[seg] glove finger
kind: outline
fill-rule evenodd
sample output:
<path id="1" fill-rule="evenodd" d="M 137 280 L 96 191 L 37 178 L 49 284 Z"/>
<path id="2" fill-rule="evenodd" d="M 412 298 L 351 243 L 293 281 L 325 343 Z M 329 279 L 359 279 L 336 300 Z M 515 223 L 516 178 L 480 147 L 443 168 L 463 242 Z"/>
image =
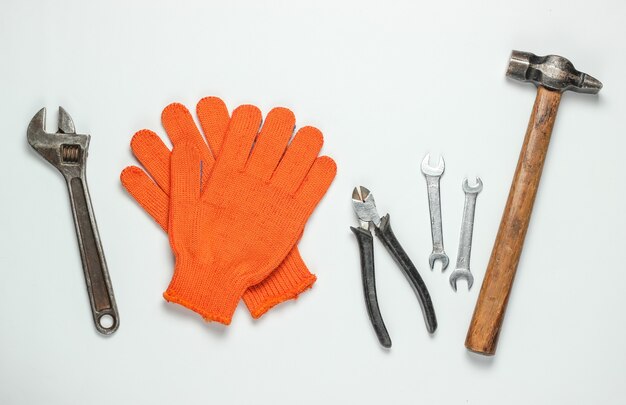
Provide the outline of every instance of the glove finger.
<path id="1" fill-rule="evenodd" d="M 208 146 L 197 127 L 192 116 L 187 108 L 183 105 L 179 103 L 172 103 L 165 108 L 162 113 L 162 123 L 173 145 L 175 146 L 180 143 L 189 143 L 195 146 L 199 152 L 202 161 L 210 167 L 213 165 L 214 160 L 213 156 L 209 150 Z"/>
<path id="2" fill-rule="evenodd" d="M 252 105 L 243 105 L 234 110 L 227 130 L 222 149 L 218 158 L 218 165 L 220 170 L 241 170 L 245 167 L 262 120 L 262 116 L 260 110 L 256 107 Z"/>
<path id="3" fill-rule="evenodd" d="M 196 147 L 190 143 L 183 142 L 175 145 L 171 154 L 171 182 L 170 197 L 171 209 L 175 211 L 175 207 L 181 207 L 184 212 L 190 205 L 194 205 L 199 200 L 201 193 L 202 170 L 203 162 L 201 158 L 200 153 Z"/>
<path id="4" fill-rule="evenodd" d="M 303 127 L 298 131 L 279 164 L 272 178 L 272 182 L 287 190 L 291 194 L 296 192 L 309 172 L 321 149 L 323 144 L 323 135 L 317 128 L 311 127 Z"/>
<path id="5" fill-rule="evenodd" d="M 165 193 L 169 193 L 170 185 L 170 151 L 160 138 L 152 131 L 145 129 L 137 132 L 133 137 L 131 141 L 131 148 L 135 156 L 150 176 Z"/>
<path id="6" fill-rule="evenodd" d="M 217 97 L 205 97 L 199 101 L 196 108 L 196 112 L 205 137 L 211 152 L 215 159 L 220 154 L 230 119 L 227 107 L 223 101 Z"/>
<path id="7" fill-rule="evenodd" d="M 167 232 L 168 213 L 169 207 L 168 195 L 152 181 L 145 171 L 135 166 L 129 166 L 123 170 L 120 176 L 120 180 L 125 188 L 129 193 L 150 216 Z"/>
<path id="8" fill-rule="evenodd" d="M 296 199 L 300 201 L 311 212 L 323 197 L 333 180 L 336 174 L 336 164 L 333 159 L 327 156 L 321 156 L 316 159 L 301 186 L 296 193 Z"/>
<path id="9" fill-rule="evenodd" d="M 292 136 L 295 125 L 295 116 L 289 109 L 283 108 L 274 108 L 268 113 L 260 131 L 248 162 L 246 168 L 250 173 L 254 173 L 265 180 L 269 180 L 279 163 Z"/>

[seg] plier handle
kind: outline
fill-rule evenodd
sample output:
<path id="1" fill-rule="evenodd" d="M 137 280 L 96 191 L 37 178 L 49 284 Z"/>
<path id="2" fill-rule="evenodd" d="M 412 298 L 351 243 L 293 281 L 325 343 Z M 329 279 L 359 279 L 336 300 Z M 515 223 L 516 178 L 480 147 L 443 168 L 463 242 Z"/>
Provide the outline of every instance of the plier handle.
<path id="1" fill-rule="evenodd" d="M 359 246 L 364 293 L 367 310 L 374 329 L 381 345 L 387 348 L 391 347 L 391 340 L 379 309 L 375 281 L 375 273 L 373 239 L 370 228 L 373 227 L 378 238 L 399 266 L 407 278 L 417 297 L 423 314 L 427 330 L 431 334 L 435 332 L 437 325 L 436 317 L 431 298 L 426 286 L 414 265 L 395 236 L 391 226 L 389 213 L 381 218 L 378 214 L 373 196 L 367 188 L 360 186 L 355 188 L 352 195 L 353 207 L 360 223 L 360 227 L 350 227 L 357 239 Z"/>

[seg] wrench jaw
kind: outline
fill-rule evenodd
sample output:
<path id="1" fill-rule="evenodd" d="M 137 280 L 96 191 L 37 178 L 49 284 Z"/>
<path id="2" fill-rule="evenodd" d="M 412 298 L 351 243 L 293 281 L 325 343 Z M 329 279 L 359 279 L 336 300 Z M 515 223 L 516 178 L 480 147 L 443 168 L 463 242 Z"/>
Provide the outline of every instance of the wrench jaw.
<path id="1" fill-rule="evenodd" d="M 464 193 L 469 194 L 478 194 L 482 191 L 483 187 L 483 185 L 482 181 L 480 177 L 476 177 L 476 185 L 471 187 L 467 178 L 464 179 L 462 186 Z"/>
<path id="2" fill-rule="evenodd" d="M 469 269 L 456 268 L 450 276 L 449 281 L 452 288 L 456 293 L 457 289 L 457 279 L 466 279 L 468 286 L 468 291 L 470 290 L 473 284 L 474 280 L 473 276 Z"/>
<path id="3" fill-rule="evenodd" d="M 430 154 L 427 154 L 424 158 L 421 163 L 421 170 L 424 175 L 427 176 L 439 177 L 444 173 L 445 169 L 445 163 L 442 156 L 440 156 L 437 166 L 430 166 Z"/>
<path id="4" fill-rule="evenodd" d="M 432 271 L 434 268 L 435 261 L 440 260 L 442 265 L 442 272 L 445 271 L 449 264 L 449 259 L 446 253 L 444 252 L 442 253 L 434 252 L 429 256 L 429 264 Z"/>
<path id="5" fill-rule="evenodd" d="M 57 168 L 66 178 L 80 177 L 84 174 L 84 170 L 90 138 L 90 135 L 76 134 L 74 124 L 70 115 L 61 107 L 59 107 L 58 132 L 54 133 L 49 133 L 45 131 L 46 115 L 46 108 L 44 107 L 36 113 L 30 122 L 27 131 L 27 138 L 29 145 L 51 164 Z"/>
<path id="6" fill-rule="evenodd" d="M 59 133 L 70 134 L 76 134 L 74 123 L 71 117 L 63 107 L 59 106 L 58 125 Z"/>
<path id="7" fill-rule="evenodd" d="M 46 108 L 44 107 L 36 113 L 30 122 L 27 131 L 27 139 L 30 146 L 49 162 L 53 165 L 57 167 L 60 157 L 49 145 L 55 141 L 53 134 L 49 134 L 45 132 Z"/>

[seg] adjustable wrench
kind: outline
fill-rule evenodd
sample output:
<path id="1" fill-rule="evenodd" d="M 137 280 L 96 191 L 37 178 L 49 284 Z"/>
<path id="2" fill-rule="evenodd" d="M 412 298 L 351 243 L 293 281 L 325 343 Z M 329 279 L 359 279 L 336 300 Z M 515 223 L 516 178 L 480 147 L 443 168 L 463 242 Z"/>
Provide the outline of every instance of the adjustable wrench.
<path id="1" fill-rule="evenodd" d="M 44 158 L 61 172 L 67 182 L 75 226 L 92 313 L 97 331 L 102 334 L 109 335 L 115 332 L 119 325 L 119 318 L 115 300 L 100 240 L 86 181 L 85 167 L 90 137 L 89 135 L 76 134 L 74 124 L 70 116 L 63 108 L 59 106 L 58 133 L 46 133 L 45 128 L 46 109 L 42 108 L 32 119 L 27 129 L 27 138 L 30 145 Z"/>
<path id="2" fill-rule="evenodd" d="M 467 280 L 468 290 L 473 286 L 473 276 L 470 270 L 470 261 L 474 221 L 475 207 L 477 196 L 482 190 L 483 186 L 481 179 L 476 177 L 476 186 L 470 186 L 467 179 L 464 180 L 462 187 L 465 194 L 465 201 L 460 238 L 456 266 L 455 270 L 451 274 L 449 280 L 452 287 L 455 292 L 457 291 L 457 279 L 462 278 Z"/>
<path id="3" fill-rule="evenodd" d="M 426 179 L 427 186 L 431 226 L 431 230 L 433 250 L 429 258 L 429 263 L 432 271 L 435 260 L 441 260 L 442 266 L 442 271 L 445 271 L 449 263 L 449 259 L 447 255 L 444 251 L 442 224 L 440 193 L 440 178 L 444 172 L 445 168 L 444 160 L 441 156 L 438 163 L 435 167 L 429 165 L 430 154 L 427 154 L 421 164 L 421 170 Z"/>

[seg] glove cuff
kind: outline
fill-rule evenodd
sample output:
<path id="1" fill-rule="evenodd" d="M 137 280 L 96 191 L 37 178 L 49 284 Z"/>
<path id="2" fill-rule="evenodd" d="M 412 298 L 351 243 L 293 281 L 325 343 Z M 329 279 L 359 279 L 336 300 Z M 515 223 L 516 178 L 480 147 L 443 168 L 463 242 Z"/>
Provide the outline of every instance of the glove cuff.
<path id="1" fill-rule="evenodd" d="M 280 265 L 265 279 L 261 282 L 253 286 L 249 287 L 243 295 L 243 299 L 253 318 L 257 319 L 267 312 L 271 308 L 285 301 L 296 298 L 301 293 L 312 287 L 316 280 L 316 276 L 311 273 L 302 259 L 296 246 L 294 247 Z"/>
<path id="2" fill-rule="evenodd" d="M 229 325 L 238 303 L 246 288 L 245 280 L 237 277 L 231 272 L 221 272 L 217 269 L 213 269 L 206 265 L 193 260 L 177 258 L 173 277 L 163 296 L 167 301 L 179 304 L 199 314 L 207 321 L 213 321 Z"/>

